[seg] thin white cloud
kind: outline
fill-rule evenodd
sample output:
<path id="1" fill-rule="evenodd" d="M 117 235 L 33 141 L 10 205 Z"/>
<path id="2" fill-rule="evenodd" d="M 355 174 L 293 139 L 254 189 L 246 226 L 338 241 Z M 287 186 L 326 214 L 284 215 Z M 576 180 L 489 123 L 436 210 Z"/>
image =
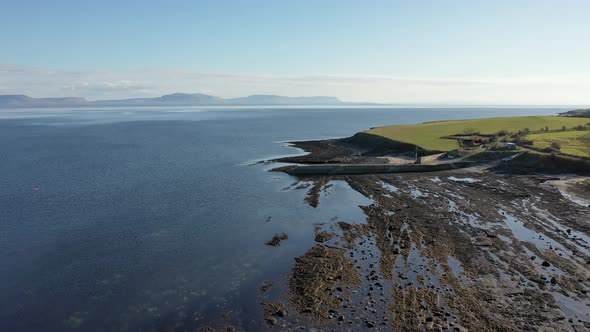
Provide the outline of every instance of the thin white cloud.
<path id="1" fill-rule="evenodd" d="M 253 75 L 224 73 L 207 73 L 173 69 L 152 69 L 121 71 L 103 71 L 59 70 L 11 64 L 0 64 L 0 94 L 28 94 L 34 97 L 76 96 L 91 99 L 110 99 L 157 96 L 173 92 L 206 93 L 222 97 L 235 97 L 253 94 L 276 94 L 290 96 L 322 95 L 335 96 L 345 101 L 420 104 L 482 104 L 577 105 L 590 104 L 590 77 L 579 75 L 544 76 L 536 77 L 513 77 L 482 79 L 401 77 L 382 75 L 337 75 L 325 74 L 294 76 Z"/>

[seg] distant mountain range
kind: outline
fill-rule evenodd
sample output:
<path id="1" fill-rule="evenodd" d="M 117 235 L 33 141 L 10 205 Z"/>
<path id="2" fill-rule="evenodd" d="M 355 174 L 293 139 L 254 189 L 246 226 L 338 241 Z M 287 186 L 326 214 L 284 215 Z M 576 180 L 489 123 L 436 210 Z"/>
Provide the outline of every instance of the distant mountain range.
<path id="1" fill-rule="evenodd" d="M 212 106 L 221 105 L 236 106 L 281 105 L 331 105 L 348 104 L 341 101 L 335 97 L 317 96 L 307 97 L 290 97 L 271 95 L 253 95 L 245 97 L 226 99 L 204 94 L 197 94 L 175 93 L 153 98 L 138 98 L 115 100 L 104 100 L 90 101 L 83 98 L 68 97 L 62 98 L 34 98 L 24 95 L 0 95 L 0 108 L 39 108 L 62 107 L 91 107 L 96 106 L 100 107 L 139 106 Z"/>

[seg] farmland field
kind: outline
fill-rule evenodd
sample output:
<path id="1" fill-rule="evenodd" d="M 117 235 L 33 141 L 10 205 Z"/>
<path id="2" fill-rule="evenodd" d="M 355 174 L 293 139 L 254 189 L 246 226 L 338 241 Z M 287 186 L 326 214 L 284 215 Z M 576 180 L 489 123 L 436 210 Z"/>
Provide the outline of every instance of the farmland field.
<path id="1" fill-rule="evenodd" d="M 561 129 L 564 126 L 569 129 L 579 125 L 584 125 L 590 121 L 586 118 L 574 118 L 551 116 L 528 116 L 524 117 L 511 117 L 447 121 L 429 122 L 413 125 L 399 125 L 380 127 L 370 129 L 367 133 L 378 135 L 397 141 L 413 144 L 428 150 L 450 151 L 460 147 L 457 140 L 441 138 L 449 135 L 464 134 L 465 132 L 474 131 L 483 134 L 495 134 L 502 130 L 515 133 L 526 128 L 535 131 L 547 127 L 551 130 Z"/>
<path id="2" fill-rule="evenodd" d="M 586 157 L 590 157 L 590 131 L 566 131 L 564 132 L 555 132 L 527 135 L 526 138 L 533 141 L 534 146 L 541 148 L 551 147 L 552 142 L 557 142 L 561 147 L 561 152 L 567 154 Z"/>

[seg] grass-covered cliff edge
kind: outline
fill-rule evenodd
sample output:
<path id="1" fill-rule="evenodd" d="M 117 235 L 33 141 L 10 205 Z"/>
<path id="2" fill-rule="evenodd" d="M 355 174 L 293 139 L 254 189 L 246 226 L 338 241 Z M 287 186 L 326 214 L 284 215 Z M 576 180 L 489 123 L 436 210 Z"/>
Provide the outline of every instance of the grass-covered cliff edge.
<path id="1" fill-rule="evenodd" d="M 498 160 L 518 155 L 515 160 L 498 166 L 499 170 L 518 173 L 554 173 L 567 172 L 581 174 L 590 174 L 590 121 L 586 118 L 547 116 L 528 116 L 428 122 L 412 125 L 397 125 L 372 128 L 347 138 L 316 141 L 295 142 L 291 143 L 309 153 L 305 155 L 283 158 L 278 161 L 301 164 L 336 164 L 340 166 L 350 164 L 377 165 L 404 165 L 416 163 L 429 164 L 433 170 L 445 163 L 456 163 L 460 160 L 482 163 Z M 417 172 L 424 171 L 416 168 Z"/>
<path id="2" fill-rule="evenodd" d="M 524 117 L 507 117 L 461 120 L 428 122 L 414 125 L 398 125 L 378 127 L 370 129 L 366 133 L 377 135 L 396 141 L 412 144 L 428 150 L 450 151 L 461 147 L 457 137 L 478 135 L 493 136 L 505 138 L 521 133 L 521 137 L 533 132 L 546 133 L 560 131 L 567 131 L 582 127 L 586 130 L 590 130 L 590 120 L 586 118 L 547 116 L 526 116 Z"/>

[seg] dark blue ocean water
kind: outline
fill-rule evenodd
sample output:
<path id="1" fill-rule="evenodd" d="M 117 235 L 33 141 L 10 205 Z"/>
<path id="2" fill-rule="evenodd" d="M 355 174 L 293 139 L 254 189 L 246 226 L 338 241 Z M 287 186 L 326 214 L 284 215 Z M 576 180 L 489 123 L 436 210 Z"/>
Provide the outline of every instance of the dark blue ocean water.
<path id="1" fill-rule="evenodd" d="M 257 288 L 261 281 L 284 279 L 295 257 L 305 252 L 313 243 L 313 224 L 337 219 L 361 223 L 364 217 L 357 205 L 371 202 L 338 182 L 316 210 L 303 202 L 305 191 L 284 189 L 296 180 L 284 174 L 267 172 L 270 166 L 250 165 L 254 161 L 301 152 L 284 145 L 285 141 L 348 136 L 373 126 L 478 117 L 555 114 L 562 109 L 401 109 L 372 108 L 318 109 L 201 109 L 163 108 L 155 109 L 0 111 L 0 331 L 131 331 L 169 328 L 179 322 L 198 327 L 227 313 L 246 328 L 255 329 L 262 322 Z M 277 232 L 287 232 L 290 238 L 279 247 L 268 247 L 263 244 Z"/>

